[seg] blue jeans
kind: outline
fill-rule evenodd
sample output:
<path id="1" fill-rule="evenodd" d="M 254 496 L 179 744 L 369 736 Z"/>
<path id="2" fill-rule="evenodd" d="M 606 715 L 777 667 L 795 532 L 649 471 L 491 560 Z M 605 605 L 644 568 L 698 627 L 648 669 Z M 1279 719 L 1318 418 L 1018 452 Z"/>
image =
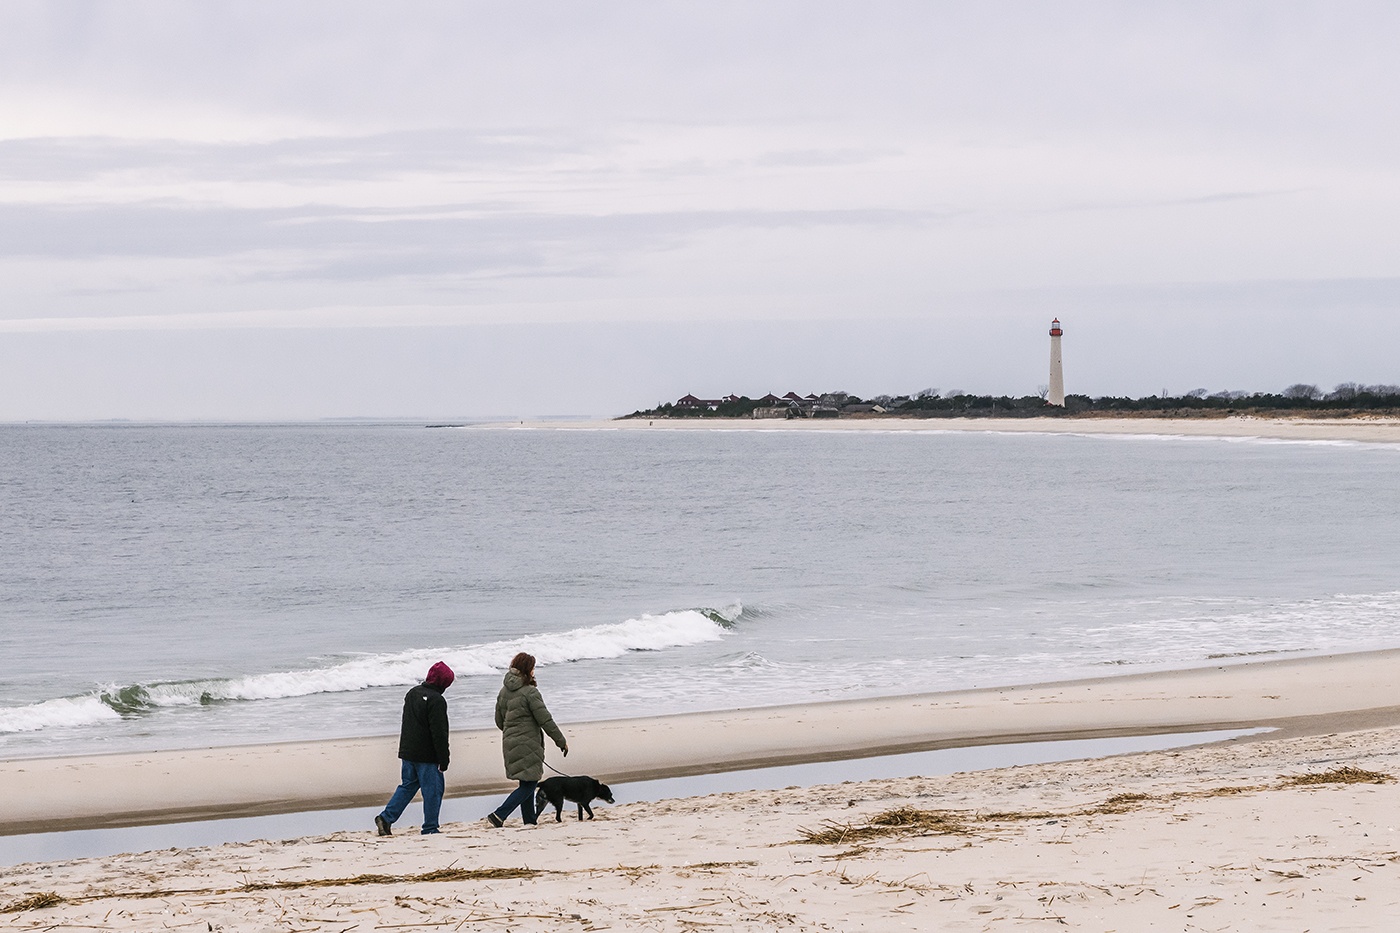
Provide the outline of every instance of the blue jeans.
<path id="1" fill-rule="evenodd" d="M 421 831 L 423 835 L 439 832 L 439 814 L 445 786 L 443 775 L 437 764 L 402 760 L 402 781 L 380 815 L 387 823 L 394 824 L 420 789 L 422 793 L 424 815 Z"/>
<path id="2" fill-rule="evenodd" d="M 527 825 L 536 823 L 535 798 L 535 793 L 538 782 L 521 780 L 517 787 L 495 811 L 495 815 L 503 821 L 513 813 L 517 806 L 521 807 L 522 821 Z"/>

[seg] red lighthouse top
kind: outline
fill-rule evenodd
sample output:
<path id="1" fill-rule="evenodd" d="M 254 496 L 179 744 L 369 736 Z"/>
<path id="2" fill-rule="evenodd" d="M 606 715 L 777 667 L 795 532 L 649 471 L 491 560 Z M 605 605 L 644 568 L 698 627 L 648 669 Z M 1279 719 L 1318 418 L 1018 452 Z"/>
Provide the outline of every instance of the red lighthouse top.
<path id="1" fill-rule="evenodd" d="M 1058 337 L 1062 335 L 1062 330 L 1058 318 L 1054 318 L 1052 322 L 1051 328 L 1049 332 L 1050 336 Z"/>

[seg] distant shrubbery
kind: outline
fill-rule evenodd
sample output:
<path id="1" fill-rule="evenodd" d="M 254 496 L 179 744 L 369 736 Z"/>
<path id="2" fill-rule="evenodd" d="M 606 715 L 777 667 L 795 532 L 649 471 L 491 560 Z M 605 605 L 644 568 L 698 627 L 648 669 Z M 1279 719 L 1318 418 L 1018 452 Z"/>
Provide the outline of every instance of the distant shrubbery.
<path id="1" fill-rule="evenodd" d="M 815 405 L 790 407 L 793 418 L 835 414 L 869 416 L 868 406 L 880 406 L 886 414 L 927 417 L 1007 416 L 1054 416 L 1083 413 L 1158 413 L 1193 414 L 1297 411 L 1323 414 L 1359 411 L 1400 410 L 1400 386 L 1341 383 L 1328 393 L 1308 384 L 1294 384 L 1278 393 L 1194 390 L 1179 396 L 1150 396 L 1144 397 L 1067 395 L 1064 408 L 1049 406 L 1042 395 L 1010 396 L 971 395 L 957 390 L 942 393 L 932 388 L 907 396 L 880 395 L 865 400 L 845 392 L 825 393 Z M 710 417 L 733 418 L 751 417 L 756 408 L 770 408 L 745 396 L 736 400 L 720 402 L 716 408 L 693 408 L 664 403 L 653 409 L 634 412 L 630 417 Z"/>
<path id="2" fill-rule="evenodd" d="M 711 417 L 750 417 L 754 408 L 758 407 L 757 403 L 743 396 L 738 402 L 721 402 L 716 409 L 681 407 L 668 402 L 653 409 L 634 412 L 633 416 L 688 418 Z"/>

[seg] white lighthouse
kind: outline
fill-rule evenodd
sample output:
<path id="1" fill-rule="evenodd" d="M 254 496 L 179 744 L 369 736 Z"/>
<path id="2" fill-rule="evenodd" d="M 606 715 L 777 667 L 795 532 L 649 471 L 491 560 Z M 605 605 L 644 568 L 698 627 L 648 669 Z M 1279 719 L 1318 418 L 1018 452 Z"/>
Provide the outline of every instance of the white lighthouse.
<path id="1" fill-rule="evenodd" d="M 1050 337 L 1050 366 L 1049 389 L 1047 399 L 1048 404 L 1064 408 L 1065 398 L 1061 351 L 1061 342 L 1062 330 L 1058 317 L 1052 321 L 1049 333 Z"/>

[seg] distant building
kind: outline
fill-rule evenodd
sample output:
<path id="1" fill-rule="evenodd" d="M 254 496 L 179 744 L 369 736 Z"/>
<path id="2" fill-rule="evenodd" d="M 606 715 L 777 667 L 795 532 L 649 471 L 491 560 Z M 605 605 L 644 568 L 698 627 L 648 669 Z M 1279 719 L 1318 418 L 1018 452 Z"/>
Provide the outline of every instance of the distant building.
<path id="1" fill-rule="evenodd" d="M 767 418 L 794 418 L 835 417 L 842 414 L 883 414 L 887 410 L 881 406 L 870 404 L 853 404 L 838 408 L 833 397 L 824 397 L 813 394 L 803 396 L 791 391 L 780 397 L 770 392 L 752 402 L 751 417 L 758 419 Z M 694 412 L 715 411 L 722 406 L 748 401 L 748 397 L 731 393 L 720 399 L 704 399 L 689 393 L 674 402 L 674 409 Z M 738 411 L 746 410 L 746 406 L 741 406 Z"/>
<path id="2" fill-rule="evenodd" d="M 713 410 L 717 409 L 722 400 L 714 399 L 701 399 L 691 394 L 681 397 L 675 404 L 675 408 L 694 410 Z"/>

